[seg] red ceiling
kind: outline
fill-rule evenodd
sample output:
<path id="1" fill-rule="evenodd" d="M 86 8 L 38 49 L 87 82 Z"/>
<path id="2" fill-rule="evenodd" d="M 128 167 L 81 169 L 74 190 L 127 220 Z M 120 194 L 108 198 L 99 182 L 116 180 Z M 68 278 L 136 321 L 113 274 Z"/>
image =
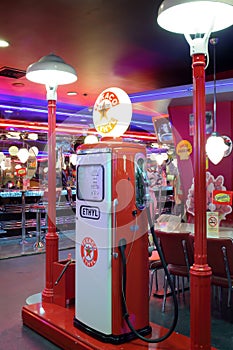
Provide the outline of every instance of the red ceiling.
<path id="1" fill-rule="evenodd" d="M 133 0 L 75 0 L 25 0 L 9 1 L 1 0 L 0 5 L 1 20 L 0 25 L 0 36 L 10 42 L 9 48 L 0 48 L 0 68 L 6 66 L 23 70 L 43 56 L 52 52 L 60 56 L 77 70 L 78 80 L 75 84 L 58 87 L 58 99 L 62 102 L 87 106 L 93 105 L 96 98 L 103 89 L 112 86 L 117 86 L 123 89 L 129 94 L 141 91 L 152 90 L 165 87 L 187 84 L 192 82 L 191 63 L 188 45 L 182 35 L 169 33 L 158 27 L 156 20 L 158 8 L 162 1 L 150 0 L 145 1 Z M 18 79 L 0 77 L 0 94 L 15 95 L 22 97 L 32 97 L 45 100 L 45 87 L 27 81 L 25 77 Z M 217 71 L 224 71 L 233 69 L 233 50 L 228 50 L 233 31 L 232 27 L 218 34 L 220 39 L 217 49 Z M 69 97 L 65 94 L 69 91 L 78 91 L 78 96 Z M 212 65 L 211 61 L 206 73 L 212 75 Z M 22 83 L 24 86 L 15 86 L 14 83 Z"/>

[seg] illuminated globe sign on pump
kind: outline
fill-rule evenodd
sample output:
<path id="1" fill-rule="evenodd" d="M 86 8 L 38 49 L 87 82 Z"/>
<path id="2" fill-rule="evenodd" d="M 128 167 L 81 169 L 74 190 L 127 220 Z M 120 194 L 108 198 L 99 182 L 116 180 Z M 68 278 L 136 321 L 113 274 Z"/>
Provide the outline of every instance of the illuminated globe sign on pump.
<path id="1" fill-rule="evenodd" d="M 128 127 L 130 123 L 132 116 L 132 106 L 131 101 L 129 97 L 126 92 L 119 88 L 112 87 L 104 90 L 98 97 L 95 103 L 93 110 L 93 120 L 95 127 L 99 134 L 103 136 L 112 137 L 119 137 L 124 134 Z"/>

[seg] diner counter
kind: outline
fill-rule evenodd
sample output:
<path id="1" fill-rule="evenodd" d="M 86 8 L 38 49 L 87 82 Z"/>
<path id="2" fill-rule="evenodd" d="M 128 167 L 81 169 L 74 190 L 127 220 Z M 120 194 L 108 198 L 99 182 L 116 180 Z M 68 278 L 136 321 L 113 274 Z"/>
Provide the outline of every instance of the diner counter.
<path id="1" fill-rule="evenodd" d="M 175 226 L 173 230 L 172 230 L 170 226 L 168 230 L 163 222 L 163 225 L 155 224 L 154 226 L 155 230 L 167 231 L 172 232 L 189 232 L 193 234 L 194 234 L 194 224 L 190 223 L 181 223 Z M 211 232 L 207 232 L 207 237 L 214 238 L 224 238 L 228 237 L 233 239 L 233 227 L 221 227 L 220 225 L 219 230 L 220 231 L 215 233 Z"/>

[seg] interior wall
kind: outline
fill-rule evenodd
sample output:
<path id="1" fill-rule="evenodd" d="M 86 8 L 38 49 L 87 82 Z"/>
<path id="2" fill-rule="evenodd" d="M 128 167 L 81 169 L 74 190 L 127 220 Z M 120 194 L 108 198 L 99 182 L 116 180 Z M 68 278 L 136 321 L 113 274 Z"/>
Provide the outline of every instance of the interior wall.
<path id="1" fill-rule="evenodd" d="M 184 195 L 184 200 L 186 201 L 189 189 L 192 183 L 193 175 L 194 177 L 193 160 L 194 153 L 193 146 L 193 136 L 190 135 L 189 122 L 189 116 L 193 111 L 193 105 L 188 105 L 184 106 L 171 106 L 168 108 L 169 114 L 173 128 L 173 133 L 175 148 L 181 140 L 186 140 L 190 142 L 192 146 L 192 152 L 188 160 L 181 160 L 177 154 L 178 166 L 181 180 L 181 184 Z M 233 101 L 222 101 L 217 103 L 216 108 L 216 131 L 223 135 L 229 136 L 232 140 L 233 136 L 233 123 L 232 119 L 233 115 Z M 215 178 L 219 175 L 223 175 L 224 179 L 224 184 L 227 190 L 233 190 L 233 185 L 232 181 L 233 177 L 233 160 L 232 153 L 228 156 L 223 158 L 223 159 L 219 164 L 215 165 L 209 161 L 208 164 L 208 170 Z M 213 103 L 206 105 L 206 111 L 213 111 Z"/>

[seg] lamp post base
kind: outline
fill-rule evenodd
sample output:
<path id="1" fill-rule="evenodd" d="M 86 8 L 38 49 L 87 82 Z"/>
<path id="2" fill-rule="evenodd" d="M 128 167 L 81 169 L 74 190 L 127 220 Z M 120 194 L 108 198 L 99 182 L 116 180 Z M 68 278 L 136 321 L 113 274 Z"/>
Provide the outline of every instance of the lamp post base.
<path id="1" fill-rule="evenodd" d="M 59 238 L 57 233 L 52 233 L 52 234 L 48 232 L 46 235 L 46 282 L 46 286 L 42 293 L 42 299 L 44 302 L 51 303 L 53 302 L 54 293 L 53 284 L 53 263 L 57 261 L 58 261 L 58 242 Z"/>
<path id="2" fill-rule="evenodd" d="M 198 265 L 194 264 L 190 269 L 190 328 L 191 346 L 191 350 L 198 349 L 207 350 L 211 349 L 210 343 L 211 345 L 211 325 L 209 317 L 211 313 L 211 268 L 207 265 Z M 201 323 L 204 327 L 199 327 Z"/>

